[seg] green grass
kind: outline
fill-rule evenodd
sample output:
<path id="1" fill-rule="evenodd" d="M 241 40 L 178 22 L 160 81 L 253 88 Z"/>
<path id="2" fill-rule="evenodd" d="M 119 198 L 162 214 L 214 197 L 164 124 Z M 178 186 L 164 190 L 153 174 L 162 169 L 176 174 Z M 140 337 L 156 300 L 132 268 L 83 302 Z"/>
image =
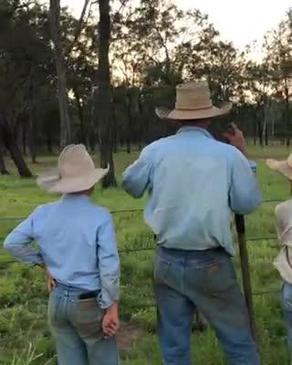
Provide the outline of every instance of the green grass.
<path id="1" fill-rule="evenodd" d="M 0 365 L 33 365 L 56 364 L 54 346 L 46 322 L 46 304 L 47 296 L 44 272 L 16 263 L 10 263 L 11 259 L 0 247 L 0 285 L 1 289 L 0 302 Z M 151 286 L 151 271 L 153 251 L 126 253 L 121 254 L 122 268 L 122 291 L 121 314 L 125 321 L 133 321 L 142 330 L 142 335 L 138 336 L 131 349 L 122 351 L 123 365 L 157 365 L 162 363 L 155 328 L 155 311 Z M 36 185 L 34 179 L 19 179 L 9 161 L 9 168 L 14 174 L 10 176 L 0 177 L 0 242 L 17 222 L 6 218 L 26 216 L 39 204 L 56 199 L 56 197 L 42 192 Z M 254 297 L 260 348 L 264 365 L 283 365 L 287 363 L 287 351 L 285 341 L 285 333 L 278 294 L 255 295 Z M 276 240 L 249 241 L 249 248 L 253 290 L 257 294 L 272 290 L 280 290 L 281 282 L 272 262 L 278 251 L 278 246 Z M 263 158 L 270 157 L 285 158 L 289 151 L 282 147 L 270 147 L 261 149 L 250 146 L 250 156 L 258 161 L 258 174 L 263 193 L 265 199 L 287 199 L 290 194 L 290 186 L 284 178 L 270 171 L 264 166 Z M 132 249 L 154 244 L 152 234 L 144 223 L 142 212 L 114 213 L 120 250 Z M 193 335 L 193 355 L 198 364 L 211 365 L 221 365 L 225 364 L 222 352 L 212 330 Z M 247 234 L 249 238 L 275 236 L 273 213 L 275 203 L 266 203 L 256 212 L 247 218 Z M 142 208 L 146 200 L 134 200 L 118 188 L 106 190 L 96 189 L 93 198 L 96 202 L 114 211 L 122 209 Z M 123 152 L 115 156 L 118 181 L 120 181 L 121 172 L 136 157 L 137 153 L 129 155 Z M 41 157 L 38 164 L 32 167 L 34 173 L 37 174 L 55 163 L 55 157 Z M 238 257 L 234 261 L 238 269 Z"/>

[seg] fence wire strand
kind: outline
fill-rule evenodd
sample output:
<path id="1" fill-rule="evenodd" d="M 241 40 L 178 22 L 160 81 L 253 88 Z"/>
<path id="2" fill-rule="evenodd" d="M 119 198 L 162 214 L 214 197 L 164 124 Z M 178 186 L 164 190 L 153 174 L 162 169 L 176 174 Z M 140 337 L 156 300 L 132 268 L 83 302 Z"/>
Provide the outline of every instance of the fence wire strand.
<path id="1" fill-rule="evenodd" d="M 131 254 L 129 253 L 149 252 L 154 251 L 156 246 L 154 243 L 153 245 L 149 245 L 145 247 L 131 248 L 125 248 L 118 250 L 121 255 Z M 277 236 L 262 236 L 264 237 L 258 236 L 260 237 L 253 237 L 247 238 L 247 242 L 271 241 L 277 240 Z M 115 215 L 119 214 L 143 212 L 143 208 L 133 208 L 131 209 L 111 210 L 111 214 Z M 24 219 L 24 217 L 0 217 L 0 221 L 8 222 L 15 221 L 15 222 L 20 221 Z M 0 270 L 5 268 L 7 265 L 11 265 L 20 262 L 16 260 L 5 260 L 0 263 Z M 280 292 L 277 290 L 270 291 L 266 291 L 256 292 L 251 293 L 255 296 L 260 296 L 268 294 L 274 294 Z M 270 199 L 263 201 L 263 204 L 276 203 L 282 202 L 284 199 Z"/>
<path id="2" fill-rule="evenodd" d="M 126 255 L 132 253 L 150 252 L 155 250 L 156 244 L 150 245 L 142 247 L 134 248 L 124 248 L 119 250 L 120 255 Z M 149 308 L 155 308 L 156 306 L 153 299 L 153 303 L 147 303 L 139 304 L 127 305 L 127 310 L 141 310 Z M 279 295 L 280 291 L 279 289 L 270 289 L 272 290 L 257 291 L 253 291 L 252 295 L 256 297 L 260 297 L 268 295 Z M 120 214 L 133 213 L 142 213 L 144 209 L 140 208 L 135 208 L 133 209 L 129 209 L 115 210 L 111 211 L 111 214 L 116 215 Z M 247 238 L 247 242 L 272 241 L 277 240 L 277 236 L 264 236 L 262 237 L 253 237 Z M 0 222 L 15 222 L 22 221 L 25 217 L 1 217 Z M 4 269 L 8 266 L 20 262 L 16 260 L 7 260 L 0 262 L 0 270 Z M 8 345 L 16 339 L 14 338 L 0 338 L 0 347 L 4 347 Z M 265 204 L 275 203 L 279 203 L 283 201 L 279 199 L 270 199 L 263 202 Z"/>
<path id="3" fill-rule="evenodd" d="M 111 214 L 115 215 L 118 214 L 131 213 L 135 213 L 139 212 L 141 213 L 145 210 L 142 208 L 128 208 L 130 209 L 113 210 L 112 209 Z M 26 218 L 24 217 L 2 217 L 1 216 L 0 221 L 20 221 Z M 284 199 L 269 199 L 264 201 L 263 200 L 262 204 L 275 203 L 279 203 L 284 201 Z M 270 239 L 269 237 L 268 239 Z"/>

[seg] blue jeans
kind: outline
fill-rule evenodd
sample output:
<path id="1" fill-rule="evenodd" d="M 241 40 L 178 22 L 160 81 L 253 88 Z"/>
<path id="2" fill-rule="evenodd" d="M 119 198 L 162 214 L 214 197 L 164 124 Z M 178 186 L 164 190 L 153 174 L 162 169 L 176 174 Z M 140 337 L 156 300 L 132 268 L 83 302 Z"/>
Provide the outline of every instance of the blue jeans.
<path id="1" fill-rule="evenodd" d="M 286 282 L 284 282 L 281 295 L 282 304 L 284 315 L 285 322 L 287 330 L 288 348 L 289 346 L 290 359 L 291 365 L 292 363 L 292 285 Z"/>
<path id="2" fill-rule="evenodd" d="M 189 252 L 159 248 L 156 257 L 154 272 L 154 284 L 158 310 L 158 324 L 159 336 L 165 365 L 191 365 L 190 340 L 193 317 L 195 310 L 201 312 L 215 329 L 217 337 L 223 346 L 227 358 L 230 365 L 260 365 L 260 360 L 256 345 L 252 337 L 245 303 L 237 281 L 233 265 L 230 258 L 223 249 L 219 249 L 203 251 L 193 251 Z"/>
<path id="3" fill-rule="evenodd" d="M 119 365 L 119 359 L 117 346 L 115 338 L 108 339 L 104 339 L 101 324 L 103 316 L 103 310 L 100 309 L 97 298 L 84 299 L 80 300 L 79 295 L 85 291 L 59 284 L 50 295 L 48 310 L 49 323 L 56 342 L 58 363 L 60 365 Z"/>

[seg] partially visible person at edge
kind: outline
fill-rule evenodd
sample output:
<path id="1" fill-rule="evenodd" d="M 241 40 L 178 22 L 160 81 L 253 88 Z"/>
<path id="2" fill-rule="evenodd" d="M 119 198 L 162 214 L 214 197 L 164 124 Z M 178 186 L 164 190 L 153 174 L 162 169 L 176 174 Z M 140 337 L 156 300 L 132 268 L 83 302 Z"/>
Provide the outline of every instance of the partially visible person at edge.
<path id="1" fill-rule="evenodd" d="M 210 135 L 207 129 L 214 118 L 227 113 L 230 109 L 230 105 L 220 109 L 212 105 L 208 84 L 203 81 L 182 84 L 177 87 L 176 105 L 174 110 L 168 111 L 159 108 L 155 111 L 162 118 L 176 121 L 180 127 L 175 135 L 156 141 L 145 148 L 136 162 L 125 171 L 123 177 L 123 187 L 133 197 L 140 198 L 147 190 L 150 196 L 145 212 L 145 220 L 152 229 L 157 238 L 158 245 L 154 270 L 154 286 L 158 310 L 159 337 L 165 365 L 191 365 L 190 340 L 193 315 L 196 310 L 202 313 L 213 327 L 231 365 L 260 365 L 259 353 L 251 334 L 246 305 L 237 280 L 231 258 L 235 254 L 230 229 L 231 213 L 248 214 L 260 206 L 261 196 L 253 170 L 257 166 L 247 160 L 244 137 L 240 131 L 225 134 L 231 145 L 219 142 Z"/>
<path id="2" fill-rule="evenodd" d="M 58 365 L 118 365 L 119 358 L 115 335 L 119 327 L 118 308 L 120 267 L 113 222 L 110 213 L 105 209 L 95 204 L 90 200 L 90 196 L 94 189 L 95 184 L 106 175 L 107 170 L 96 169 L 93 161 L 83 145 L 71 145 L 66 147 L 60 155 L 57 170 L 48 172 L 38 178 L 38 184 L 50 192 L 64 194 L 61 200 L 40 206 L 24 221 L 9 234 L 4 243 L 4 247 L 14 256 L 22 261 L 27 263 L 46 267 L 50 276 L 50 292 L 48 313 L 51 330 L 56 342 Z M 39 252 L 34 251 L 30 245 L 35 240 L 39 246 Z"/>
<path id="3" fill-rule="evenodd" d="M 283 285 L 281 293 L 281 299 L 288 336 L 288 346 L 290 354 L 290 364 L 292 364 L 292 199 L 290 199 L 277 205 L 275 209 L 276 226 L 281 250 L 274 263 L 275 266 L 279 272 L 283 281 Z M 292 155 L 291 153 L 286 161 L 278 161 L 271 159 L 267 159 L 267 164 L 272 170 L 280 172 L 284 176 L 292 183 Z"/>

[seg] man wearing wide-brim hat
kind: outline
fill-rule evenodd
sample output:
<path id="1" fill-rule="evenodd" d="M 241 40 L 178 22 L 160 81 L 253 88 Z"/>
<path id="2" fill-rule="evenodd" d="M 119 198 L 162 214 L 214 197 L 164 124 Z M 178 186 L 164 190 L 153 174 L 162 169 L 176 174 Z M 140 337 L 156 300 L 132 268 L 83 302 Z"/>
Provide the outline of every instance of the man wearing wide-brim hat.
<path id="1" fill-rule="evenodd" d="M 145 148 L 137 161 L 126 170 L 123 177 L 123 185 L 126 191 L 136 198 L 142 197 L 146 190 L 149 194 L 149 202 L 145 210 L 145 219 L 156 235 L 158 245 L 156 255 L 154 273 L 154 285 L 158 311 L 159 336 L 165 365 L 191 365 L 190 338 L 192 321 L 195 310 L 202 312 L 214 329 L 223 347 L 229 363 L 233 365 L 258 365 L 260 362 L 257 348 L 251 336 L 246 306 L 235 275 L 231 259 L 235 252 L 230 231 L 230 221 L 233 213 L 248 214 L 259 206 L 261 198 L 257 182 L 250 163 L 245 156 L 245 145 L 243 135 L 239 130 L 224 134 L 231 144 L 222 143 L 215 140 L 207 130 L 213 119 L 229 112 L 231 107 L 217 108 L 211 102 L 209 87 L 205 81 L 197 81 L 177 86 L 176 106 L 173 110 L 157 109 L 157 113 L 160 118 L 176 121 L 180 128 L 175 135 L 158 140 Z"/>

